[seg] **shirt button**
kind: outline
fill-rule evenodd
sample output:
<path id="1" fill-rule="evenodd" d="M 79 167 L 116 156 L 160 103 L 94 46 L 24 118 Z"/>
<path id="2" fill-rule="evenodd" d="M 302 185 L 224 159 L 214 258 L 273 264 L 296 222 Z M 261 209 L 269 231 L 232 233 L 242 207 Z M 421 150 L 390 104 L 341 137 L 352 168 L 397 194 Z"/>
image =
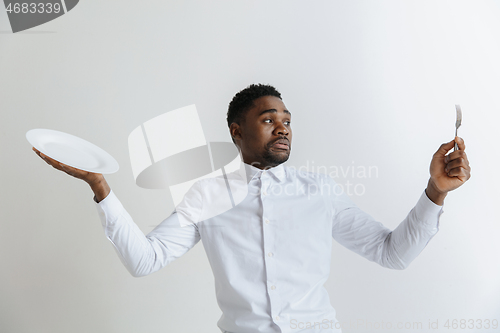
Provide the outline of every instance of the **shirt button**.
<path id="1" fill-rule="evenodd" d="M 265 196 L 268 194 L 266 193 L 268 192 L 264 191 L 261 193 Z"/>
<path id="2" fill-rule="evenodd" d="M 276 288 L 277 287 L 273 285 L 269 288 L 272 290 L 275 290 Z"/>
<path id="3" fill-rule="evenodd" d="M 270 251 L 268 254 L 269 257 L 272 257 L 273 255 L 272 251 L 271 253 Z"/>
<path id="4" fill-rule="evenodd" d="M 265 221 L 266 224 L 269 224 L 270 222 L 267 218 Z"/>
<path id="5" fill-rule="evenodd" d="M 280 317 L 278 316 L 275 317 L 276 320 L 280 320 Z"/>

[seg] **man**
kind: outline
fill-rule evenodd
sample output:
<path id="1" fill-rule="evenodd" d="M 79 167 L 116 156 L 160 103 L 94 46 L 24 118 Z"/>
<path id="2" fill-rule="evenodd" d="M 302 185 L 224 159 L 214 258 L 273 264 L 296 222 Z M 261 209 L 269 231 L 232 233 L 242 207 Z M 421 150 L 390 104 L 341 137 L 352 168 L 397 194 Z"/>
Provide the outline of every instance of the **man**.
<path id="1" fill-rule="evenodd" d="M 432 158 L 428 185 L 414 208 L 395 230 L 391 231 L 362 211 L 343 193 L 331 178 L 325 175 L 302 172 L 282 165 L 290 156 L 292 140 L 291 114 L 284 105 L 280 94 L 274 87 L 260 84 L 250 86 L 236 94 L 229 106 L 227 118 L 232 139 L 240 151 L 242 162 L 239 170 L 226 176 L 228 181 L 244 180 L 247 190 L 245 197 L 232 208 L 214 216 L 204 217 L 204 213 L 221 199 L 217 179 L 206 179 L 196 182 L 173 213 L 145 237 L 109 187 L 102 175 L 89 173 L 66 166 L 36 151 L 38 155 L 54 167 L 87 182 L 93 190 L 106 235 L 113 244 L 126 267 L 135 276 L 143 276 L 158 270 L 185 253 L 201 239 L 214 274 L 218 303 L 223 313 L 218 325 L 222 332 L 327 332 L 340 331 L 326 290 L 323 286 L 330 272 L 330 254 L 332 237 L 347 248 L 385 267 L 403 270 L 418 255 L 438 230 L 438 221 L 447 192 L 457 188 L 470 178 L 470 169 L 463 140 L 457 137 L 439 148 Z M 460 149 L 446 155 L 454 146 L 455 141 Z"/>

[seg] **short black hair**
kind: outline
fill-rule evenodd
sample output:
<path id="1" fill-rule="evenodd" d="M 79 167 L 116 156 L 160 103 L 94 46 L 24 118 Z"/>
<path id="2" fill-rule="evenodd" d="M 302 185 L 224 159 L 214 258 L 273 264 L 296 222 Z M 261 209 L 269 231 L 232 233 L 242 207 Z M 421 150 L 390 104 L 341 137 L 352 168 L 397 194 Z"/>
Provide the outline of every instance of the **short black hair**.
<path id="1" fill-rule="evenodd" d="M 237 93 L 229 104 L 227 115 L 227 119 L 228 127 L 234 122 L 240 124 L 244 119 L 245 114 L 254 104 L 254 100 L 264 96 L 273 96 L 277 97 L 281 99 L 281 95 L 278 90 L 274 87 L 270 85 L 262 84 L 252 84 Z"/>

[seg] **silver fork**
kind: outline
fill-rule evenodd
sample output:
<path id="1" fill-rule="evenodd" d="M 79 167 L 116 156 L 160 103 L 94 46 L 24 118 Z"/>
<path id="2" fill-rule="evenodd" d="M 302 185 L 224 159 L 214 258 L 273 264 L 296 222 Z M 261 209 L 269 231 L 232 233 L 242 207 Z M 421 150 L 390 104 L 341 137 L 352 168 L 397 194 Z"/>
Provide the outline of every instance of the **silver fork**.
<path id="1" fill-rule="evenodd" d="M 462 119 L 462 113 L 460 105 L 455 105 L 456 109 L 456 121 L 455 128 L 456 126 L 455 135 L 457 137 L 458 129 L 461 125 Z M 458 146 L 456 142 L 455 141 L 454 150 L 454 151 L 458 150 Z"/>

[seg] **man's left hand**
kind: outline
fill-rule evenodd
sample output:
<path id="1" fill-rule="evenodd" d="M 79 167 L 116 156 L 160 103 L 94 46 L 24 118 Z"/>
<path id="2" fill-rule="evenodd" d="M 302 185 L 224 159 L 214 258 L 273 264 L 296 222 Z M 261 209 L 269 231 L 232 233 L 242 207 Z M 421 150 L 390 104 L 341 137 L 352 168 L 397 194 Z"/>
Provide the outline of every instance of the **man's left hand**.
<path id="1" fill-rule="evenodd" d="M 435 203 L 439 205 L 443 205 L 444 198 L 448 192 L 457 188 L 464 184 L 471 176 L 470 171 L 471 171 L 465 150 L 465 144 L 463 139 L 455 136 L 455 139 L 447 143 L 442 144 L 435 154 L 433 156 L 430 167 L 430 173 L 431 177 L 428 184 L 426 191 L 427 196 Z M 446 155 L 454 146 L 455 141 L 457 144 L 459 149 L 447 155 Z"/>

